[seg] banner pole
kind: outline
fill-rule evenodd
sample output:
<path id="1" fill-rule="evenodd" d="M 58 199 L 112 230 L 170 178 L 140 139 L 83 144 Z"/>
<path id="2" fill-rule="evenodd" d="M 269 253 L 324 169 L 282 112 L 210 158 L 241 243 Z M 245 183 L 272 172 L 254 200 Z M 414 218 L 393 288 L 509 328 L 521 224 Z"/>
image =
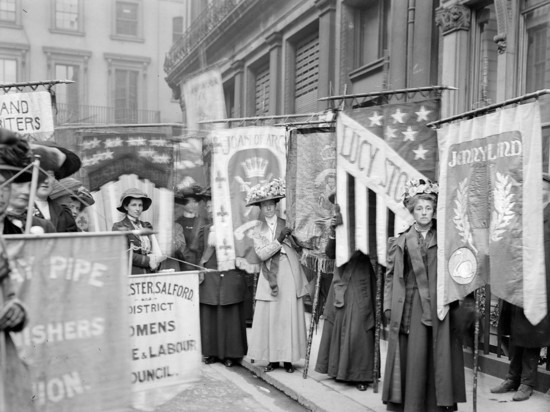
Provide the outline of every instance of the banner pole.
<path id="1" fill-rule="evenodd" d="M 381 300 L 382 292 L 382 266 L 376 262 L 376 282 L 375 325 L 375 338 L 374 357 L 373 380 L 373 392 L 378 394 L 378 388 L 380 372 L 380 331 L 381 327 L 382 305 L 382 298 Z"/>
<path id="2" fill-rule="evenodd" d="M 33 166 L 31 184 L 29 197 L 29 201 L 27 209 L 26 222 L 24 234 L 29 234 L 31 229 L 35 198 L 36 198 L 36 192 L 38 184 L 38 178 L 40 163 L 40 156 L 35 155 L 35 159 L 33 162 Z"/>
<path id="3" fill-rule="evenodd" d="M 478 366 L 479 346 L 478 342 L 479 338 L 479 318 L 476 313 L 479 313 L 480 303 L 479 289 L 475 291 L 475 312 L 476 314 L 474 332 L 474 347 L 473 370 L 473 393 L 472 397 L 473 405 L 473 412 L 477 412 L 477 395 L 478 373 Z"/>
<path id="4" fill-rule="evenodd" d="M 309 360 L 310 356 L 314 329 L 318 303 L 319 297 L 320 286 L 321 276 L 321 270 L 317 267 L 316 279 L 313 304 L 308 334 L 305 362 L 303 374 L 303 378 L 307 379 L 308 370 L 309 364 Z"/>

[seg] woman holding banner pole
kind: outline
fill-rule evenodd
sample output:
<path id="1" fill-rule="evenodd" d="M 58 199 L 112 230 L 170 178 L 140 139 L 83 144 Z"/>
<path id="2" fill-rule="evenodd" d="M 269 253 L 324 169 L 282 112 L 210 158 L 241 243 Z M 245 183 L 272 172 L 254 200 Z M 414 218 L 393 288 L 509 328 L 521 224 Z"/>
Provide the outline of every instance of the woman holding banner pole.
<path id="1" fill-rule="evenodd" d="M 151 273 L 157 271 L 161 262 L 165 260 L 167 256 L 162 254 L 156 238 L 153 234 L 147 235 L 130 233 L 128 236 L 128 244 L 132 254 L 132 263 L 131 274 L 142 274 Z M 133 231 L 147 229 L 153 230 L 151 223 L 142 221 L 140 219 L 142 212 L 148 210 L 151 205 L 152 201 L 145 193 L 136 188 L 130 188 L 121 195 L 118 211 L 125 214 L 125 218 L 113 224 L 112 231 Z"/>
<path id="2" fill-rule="evenodd" d="M 384 298 L 384 314 L 389 326 L 388 347 L 382 397 L 388 410 L 429 411 L 457 410 L 457 402 L 466 402 L 462 345 L 459 334 L 456 328 L 455 315 L 459 302 L 452 303 L 449 312 L 443 320 L 437 318 L 437 243 L 435 214 L 438 191 L 437 184 L 420 179 L 411 181 L 406 185 L 403 203 L 414 217 L 415 223 L 396 239 L 391 239 L 389 243 Z"/>
<path id="3" fill-rule="evenodd" d="M 247 197 L 247 206 L 259 206 L 263 216 L 261 222 L 256 228 L 253 235 L 255 252 L 262 262 L 255 298 L 256 302 L 248 354 L 252 360 L 268 360 L 268 365 L 264 368 L 265 372 L 274 371 L 283 361 L 285 371 L 291 374 L 295 370 L 292 363 L 304 358 L 306 351 L 306 335 L 305 312 L 302 299 L 307 293 L 307 279 L 302 269 L 295 249 L 296 245 L 291 236 L 291 229 L 285 226 L 287 222 L 276 215 L 276 205 L 281 198 L 285 197 L 285 182 L 277 179 L 263 186 L 257 185 L 252 188 Z"/>

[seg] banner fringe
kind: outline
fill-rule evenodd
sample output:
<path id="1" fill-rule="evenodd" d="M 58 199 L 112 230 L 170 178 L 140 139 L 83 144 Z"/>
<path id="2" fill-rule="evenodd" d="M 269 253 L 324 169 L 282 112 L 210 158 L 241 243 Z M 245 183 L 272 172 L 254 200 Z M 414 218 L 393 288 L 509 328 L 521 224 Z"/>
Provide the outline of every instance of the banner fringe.
<path id="1" fill-rule="evenodd" d="M 251 274 L 258 273 L 260 272 L 260 264 L 249 263 L 245 258 L 240 257 L 236 257 L 235 262 L 235 266 L 239 269 Z"/>
<path id="2" fill-rule="evenodd" d="M 330 259 L 325 255 L 316 253 L 307 249 L 303 249 L 300 259 L 301 264 L 310 269 L 316 272 L 320 271 L 322 273 L 333 273 L 334 269 L 334 259 Z"/>

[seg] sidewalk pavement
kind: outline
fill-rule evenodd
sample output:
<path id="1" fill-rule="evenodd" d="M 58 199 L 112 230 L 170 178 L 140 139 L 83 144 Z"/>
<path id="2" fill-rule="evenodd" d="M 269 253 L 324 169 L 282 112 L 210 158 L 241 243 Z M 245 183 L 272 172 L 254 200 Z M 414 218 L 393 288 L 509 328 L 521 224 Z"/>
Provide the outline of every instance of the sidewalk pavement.
<path id="1" fill-rule="evenodd" d="M 259 377 L 297 401 L 305 407 L 313 411 L 343 411 L 347 412 L 362 411 L 372 411 L 379 412 L 386 411 L 386 407 L 381 400 L 381 396 L 383 376 L 380 380 L 378 393 L 374 393 L 371 384 L 365 392 L 358 391 L 355 386 L 338 382 L 324 374 L 320 374 L 314 371 L 322 332 L 323 320 L 321 319 L 313 338 L 307 379 L 303 379 L 304 359 L 294 364 L 296 371 L 291 374 L 285 372 L 282 367 L 266 374 L 263 370 L 267 363 L 263 361 L 253 362 L 247 356 L 243 359 L 242 366 L 250 370 Z M 531 412 L 550 412 L 550 396 L 536 391 L 529 400 L 515 403 L 512 399 L 514 392 L 503 394 L 491 394 L 489 389 L 501 383 L 501 379 L 490 375 L 478 373 L 477 410 L 481 412 L 514 412 L 523 408 Z M 473 387 L 473 373 L 471 369 L 466 368 L 466 375 L 467 402 L 458 404 L 458 411 L 468 412 L 473 411 L 472 395 Z M 387 346 L 385 341 L 381 340 L 381 370 L 383 375 Z M 250 334 L 251 329 L 247 328 L 247 333 Z"/>

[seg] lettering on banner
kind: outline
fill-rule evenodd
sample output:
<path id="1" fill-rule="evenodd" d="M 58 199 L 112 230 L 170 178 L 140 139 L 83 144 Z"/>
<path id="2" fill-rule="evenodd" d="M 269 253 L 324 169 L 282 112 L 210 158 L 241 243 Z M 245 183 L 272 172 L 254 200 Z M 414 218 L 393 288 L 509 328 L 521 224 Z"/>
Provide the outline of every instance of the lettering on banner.
<path id="1" fill-rule="evenodd" d="M 66 399 L 74 397 L 90 390 L 90 386 L 84 384 L 77 370 L 60 376 L 48 376 L 48 379 L 40 379 L 34 382 L 33 383 L 33 394 L 35 394 L 34 398 L 38 405 L 45 405 L 47 401 L 49 402 L 58 403 Z"/>
<path id="2" fill-rule="evenodd" d="M 97 317 L 92 319 L 84 319 L 74 320 L 44 324 L 39 324 L 33 325 L 24 329 L 21 334 L 24 345 L 35 347 L 44 344 L 52 344 L 58 342 L 80 339 L 85 339 L 97 337 L 103 335 L 105 328 L 105 318 Z"/>
<path id="3" fill-rule="evenodd" d="M 6 128 L 14 131 L 21 132 L 37 131 L 41 130 L 41 121 L 40 117 L 30 115 L 29 102 L 26 100 L 23 99 L 15 101 L 3 102 L 0 106 L 0 127 Z"/>
<path id="4" fill-rule="evenodd" d="M 277 152 L 282 153 L 286 152 L 284 135 L 269 133 L 261 133 L 259 134 L 250 134 L 240 135 L 242 134 L 218 136 L 214 135 L 212 139 L 214 151 L 216 153 L 220 153 L 224 155 L 240 150 L 248 148 L 269 147 Z"/>

